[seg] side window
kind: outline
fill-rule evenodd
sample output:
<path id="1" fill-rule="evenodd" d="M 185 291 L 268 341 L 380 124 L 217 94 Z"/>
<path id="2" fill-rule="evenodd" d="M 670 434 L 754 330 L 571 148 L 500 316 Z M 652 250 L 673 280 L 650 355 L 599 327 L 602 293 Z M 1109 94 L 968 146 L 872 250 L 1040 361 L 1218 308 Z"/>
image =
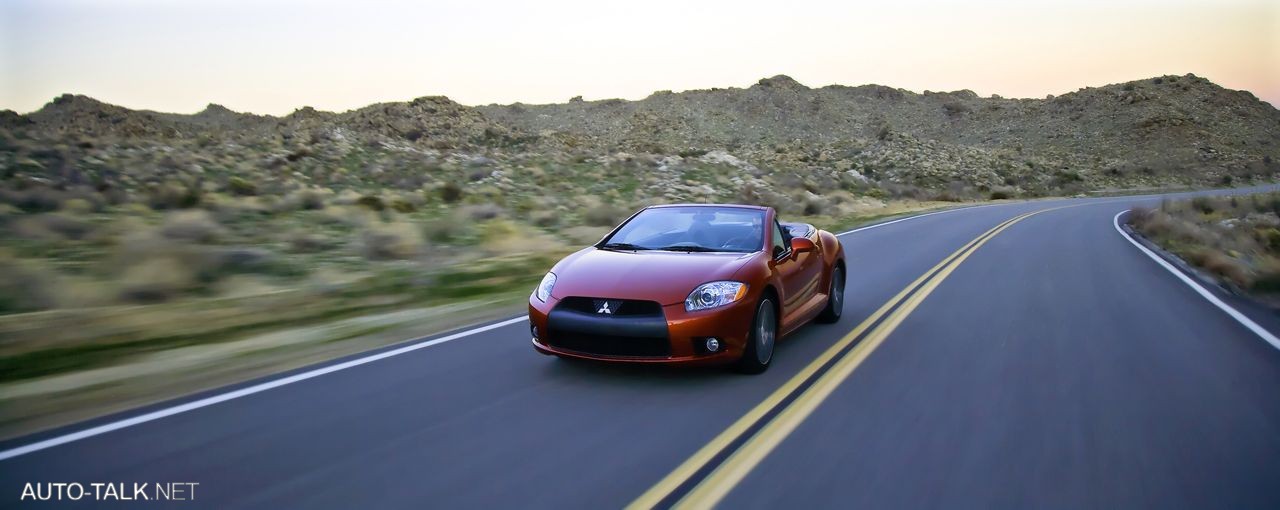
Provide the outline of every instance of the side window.
<path id="1" fill-rule="evenodd" d="M 772 254 L 775 258 L 780 256 L 785 253 L 789 248 L 786 238 L 779 224 L 775 221 L 774 227 L 772 230 Z"/>

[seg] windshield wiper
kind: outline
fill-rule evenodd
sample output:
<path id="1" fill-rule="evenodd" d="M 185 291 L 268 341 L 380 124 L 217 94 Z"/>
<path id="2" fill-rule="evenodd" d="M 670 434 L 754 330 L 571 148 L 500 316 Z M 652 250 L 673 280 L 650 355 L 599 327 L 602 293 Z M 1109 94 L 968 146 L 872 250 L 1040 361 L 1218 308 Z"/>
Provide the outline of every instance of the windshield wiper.
<path id="1" fill-rule="evenodd" d="M 650 250 L 650 248 L 629 243 L 609 242 L 597 247 L 603 249 L 626 250 L 636 251 L 645 250 Z"/>
<path id="2" fill-rule="evenodd" d="M 657 249 L 667 251 L 690 252 L 718 252 L 723 250 L 708 247 L 691 245 L 673 245 Z"/>

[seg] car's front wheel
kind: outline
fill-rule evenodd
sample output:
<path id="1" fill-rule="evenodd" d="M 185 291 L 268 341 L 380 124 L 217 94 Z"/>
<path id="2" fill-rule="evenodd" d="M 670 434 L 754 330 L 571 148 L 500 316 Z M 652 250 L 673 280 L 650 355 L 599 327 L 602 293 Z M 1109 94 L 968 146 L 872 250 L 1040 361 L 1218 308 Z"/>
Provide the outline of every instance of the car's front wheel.
<path id="1" fill-rule="evenodd" d="M 772 358 L 777 336 L 777 320 L 775 308 L 770 298 L 766 297 L 759 303 L 743 355 L 736 367 L 738 371 L 750 374 L 756 374 L 764 372 L 768 367 Z"/>
<path id="2" fill-rule="evenodd" d="M 827 305 L 822 311 L 817 318 L 818 322 L 827 323 L 833 323 L 838 321 L 842 314 L 844 302 L 844 296 L 845 278 L 843 268 L 837 264 L 832 270 L 831 279 L 831 284 L 829 289 Z"/>

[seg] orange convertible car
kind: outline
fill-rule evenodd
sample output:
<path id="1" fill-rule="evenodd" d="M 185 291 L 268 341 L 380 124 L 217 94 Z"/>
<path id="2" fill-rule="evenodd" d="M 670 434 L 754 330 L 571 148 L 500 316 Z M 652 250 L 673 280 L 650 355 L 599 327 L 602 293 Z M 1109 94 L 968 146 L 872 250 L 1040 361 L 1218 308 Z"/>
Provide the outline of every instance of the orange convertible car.
<path id="1" fill-rule="evenodd" d="M 666 205 L 645 208 L 622 223 L 595 245 L 569 255 L 553 267 L 528 299 L 533 346 L 540 352 L 564 357 L 626 362 L 702 364 L 733 363 L 743 372 L 760 373 L 770 365 L 776 340 L 816 318 L 827 323 L 840 319 L 846 275 L 842 246 L 836 236 L 807 224 L 780 223 L 773 208 L 736 205 Z"/>

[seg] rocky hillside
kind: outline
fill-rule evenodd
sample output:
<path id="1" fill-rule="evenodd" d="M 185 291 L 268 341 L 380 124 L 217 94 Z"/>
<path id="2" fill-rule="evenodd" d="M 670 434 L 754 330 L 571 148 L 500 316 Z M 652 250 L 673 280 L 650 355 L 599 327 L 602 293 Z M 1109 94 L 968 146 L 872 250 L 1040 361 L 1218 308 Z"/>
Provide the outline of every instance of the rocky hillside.
<path id="1" fill-rule="evenodd" d="M 241 114 L 215 104 L 189 115 L 130 110 L 82 96 L 62 95 L 32 114 L 0 113 L 0 314 L 244 296 L 310 288 L 337 306 L 384 306 L 513 289 L 501 276 L 538 279 L 544 259 L 590 242 L 639 206 L 655 202 L 724 201 L 774 205 L 790 217 L 834 228 L 943 201 L 1075 194 L 1094 189 L 1176 185 L 1221 186 L 1273 180 L 1280 171 L 1280 111 L 1244 92 L 1229 91 L 1191 75 L 1155 78 L 1039 99 L 980 98 L 968 91 L 920 94 L 879 86 L 809 88 L 781 75 L 747 88 L 658 93 L 639 101 L 570 101 L 566 104 L 466 107 L 441 96 L 374 105 L 338 114 L 305 107 L 283 117 Z M 487 256 L 472 279 L 458 280 L 459 265 Z"/>
<path id="2" fill-rule="evenodd" d="M 792 168 L 821 167 L 849 168 L 876 179 L 936 186 L 955 180 L 982 186 L 1014 185 L 1042 192 L 1078 179 L 1090 187 L 1162 183 L 1211 184 L 1237 177 L 1251 177 L 1276 171 L 1263 160 L 1280 151 L 1280 112 L 1246 92 L 1226 90 L 1202 78 L 1189 75 L 1163 77 L 1079 91 L 1045 99 L 982 98 L 970 91 L 919 94 L 875 85 L 810 89 L 783 75 L 763 80 L 748 89 L 718 89 L 680 93 L 660 92 L 635 103 L 613 100 L 535 106 L 519 105 L 481 107 L 488 117 L 504 125 L 545 135 L 555 133 L 597 150 L 656 152 L 727 149 L 762 167 Z"/>
<path id="3" fill-rule="evenodd" d="M 97 205 L 140 201 L 163 208 L 197 204 L 205 193 L 281 195 L 306 188 L 331 193 L 392 189 L 442 199 L 494 203 L 509 209 L 577 208 L 576 198 L 586 194 L 623 208 L 648 201 L 723 199 L 799 207 L 838 190 L 855 196 L 937 198 L 1071 194 L 1092 189 L 1175 185 L 1220 186 L 1272 179 L 1280 168 L 1280 112 L 1246 92 L 1226 90 L 1202 78 L 1188 75 L 1152 78 L 1037 99 L 982 98 L 970 91 L 918 93 L 876 85 L 809 88 L 783 75 L 763 80 L 752 87 L 656 93 L 640 101 L 574 99 L 566 104 L 463 106 L 443 97 L 423 97 L 408 102 L 377 104 L 342 114 L 304 108 L 282 118 L 238 113 L 215 104 L 192 116 L 131 110 L 82 96 L 62 95 L 32 114 L 0 113 L 0 168 L 4 200 L 19 209 L 58 208 L 57 194 L 73 193 Z M 28 196 L 36 188 L 49 200 Z"/>

